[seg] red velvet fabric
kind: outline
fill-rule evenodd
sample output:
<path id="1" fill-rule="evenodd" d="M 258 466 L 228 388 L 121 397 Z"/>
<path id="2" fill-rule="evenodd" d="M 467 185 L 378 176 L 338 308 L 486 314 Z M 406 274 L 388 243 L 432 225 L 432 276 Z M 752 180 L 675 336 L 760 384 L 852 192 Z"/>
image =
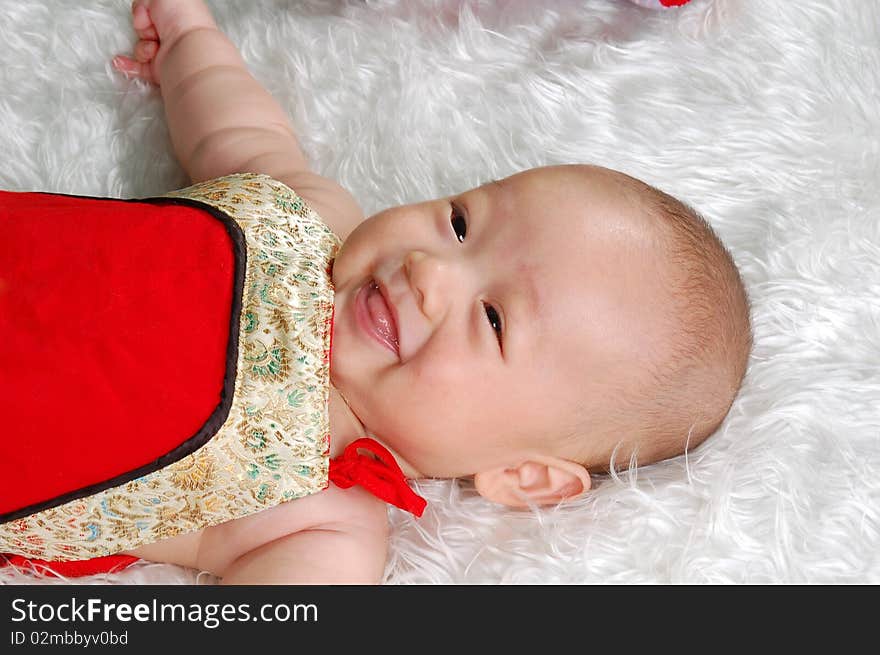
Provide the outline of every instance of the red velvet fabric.
<path id="1" fill-rule="evenodd" d="M 52 562 L 34 559 L 30 559 L 17 555 L 0 555 L 0 567 L 8 565 L 17 569 L 47 577 L 79 577 L 103 573 L 114 573 L 126 568 L 139 560 L 138 558 L 125 555 L 115 555 L 84 560 L 64 562 Z"/>
<path id="2" fill-rule="evenodd" d="M 0 515 L 48 501 L 150 464 L 196 434 L 219 404 L 226 367 L 234 277 L 234 250 L 225 226 L 209 212 L 191 207 L 41 194 L 0 192 L 0 475 Z"/>

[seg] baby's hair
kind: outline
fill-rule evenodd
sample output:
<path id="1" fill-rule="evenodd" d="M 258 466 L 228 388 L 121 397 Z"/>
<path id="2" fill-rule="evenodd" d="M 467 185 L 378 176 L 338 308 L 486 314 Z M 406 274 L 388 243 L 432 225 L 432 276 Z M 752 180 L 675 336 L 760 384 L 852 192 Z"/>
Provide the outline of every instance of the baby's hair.
<path id="1" fill-rule="evenodd" d="M 710 225 L 695 209 L 666 193 L 623 174 L 623 185 L 636 196 L 636 202 L 658 226 L 658 243 L 669 270 L 667 284 L 672 311 L 667 313 L 673 339 L 669 348 L 658 356 L 648 355 L 643 363 L 649 372 L 642 385 L 621 393 L 622 403 L 617 409 L 617 434 L 611 437 L 611 447 L 616 449 L 615 462 L 589 463 L 595 469 L 626 468 L 629 459 L 645 464 L 676 456 L 699 445 L 720 426 L 741 387 L 752 345 L 749 301 L 740 273 L 730 253 Z"/>

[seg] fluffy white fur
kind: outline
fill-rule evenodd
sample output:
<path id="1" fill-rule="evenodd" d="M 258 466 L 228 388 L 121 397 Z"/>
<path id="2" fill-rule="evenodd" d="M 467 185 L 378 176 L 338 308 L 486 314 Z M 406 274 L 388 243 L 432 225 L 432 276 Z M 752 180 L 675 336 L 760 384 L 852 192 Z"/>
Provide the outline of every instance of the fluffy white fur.
<path id="1" fill-rule="evenodd" d="M 687 456 L 601 479 L 588 497 L 573 505 L 535 515 L 488 505 L 466 483 L 422 482 L 430 508 L 420 521 L 392 510 L 394 528 L 387 583 L 880 583 L 880 130 L 880 4 L 861 0 L 695 0 L 679 10 L 652 11 L 623 0 L 488 1 L 484 0 L 356 1 L 212 1 L 219 23 L 240 47 L 251 68 L 288 110 L 316 169 L 347 184 L 369 214 L 389 205 L 455 192 L 527 167 L 560 162 L 594 162 L 626 171 L 686 200 L 703 211 L 736 256 L 752 298 L 756 343 L 744 389 L 718 434 Z M 156 194 L 187 183 L 171 152 L 158 93 L 113 73 L 109 59 L 132 46 L 127 0 L 94 0 L 88 3 L 0 0 L 0 126 L 0 188 L 128 197 Z M 213 580 L 170 565 L 142 564 L 120 574 L 84 579 L 85 583 L 193 583 Z M 3 569 L 2 583 L 54 583 Z"/>

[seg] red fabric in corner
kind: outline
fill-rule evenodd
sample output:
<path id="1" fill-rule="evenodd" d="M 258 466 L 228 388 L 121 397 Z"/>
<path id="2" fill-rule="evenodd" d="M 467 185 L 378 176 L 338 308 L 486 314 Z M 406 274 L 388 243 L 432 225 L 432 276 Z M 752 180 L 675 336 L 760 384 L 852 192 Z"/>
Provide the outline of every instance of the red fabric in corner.
<path id="1" fill-rule="evenodd" d="M 0 192 L 0 425 L 0 513 L 6 513 L 97 484 L 153 462 L 196 434 L 219 404 L 225 374 L 234 278 L 234 246 L 222 223 L 206 211 L 190 207 L 39 194 Z"/>
<path id="2" fill-rule="evenodd" d="M 124 555 L 113 555 L 85 560 L 64 562 L 52 562 L 41 560 L 32 560 L 16 555 L 0 555 L 0 567 L 8 565 L 15 568 L 47 577 L 79 577 L 103 573 L 114 573 L 126 568 L 139 560 L 135 557 Z"/>

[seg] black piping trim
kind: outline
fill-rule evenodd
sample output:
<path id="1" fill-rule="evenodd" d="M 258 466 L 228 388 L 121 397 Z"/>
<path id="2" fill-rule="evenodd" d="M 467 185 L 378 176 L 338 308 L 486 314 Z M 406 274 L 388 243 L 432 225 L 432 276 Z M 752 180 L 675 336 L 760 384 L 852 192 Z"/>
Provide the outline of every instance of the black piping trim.
<path id="1" fill-rule="evenodd" d="M 183 205 L 206 211 L 223 224 L 232 242 L 234 257 L 233 288 L 229 337 L 226 355 L 226 368 L 220 402 L 199 430 L 176 448 L 145 465 L 98 483 L 0 515 L 0 523 L 4 523 L 96 494 L 159 470 L 189 455 L 207 443 L 227 420 L 231 409 L 235 385 L 239 347 L 239 334 L 247 256 L 245 235 L 235 220 L 217 208 L 205 203 L 187 198 L 173 198 L 163 197 L 139 199 L 121 199 L 48 193 L 40 194 L 95 200 L 111 200 L 117 202 L 144 203 L 158 205 Z"/>

